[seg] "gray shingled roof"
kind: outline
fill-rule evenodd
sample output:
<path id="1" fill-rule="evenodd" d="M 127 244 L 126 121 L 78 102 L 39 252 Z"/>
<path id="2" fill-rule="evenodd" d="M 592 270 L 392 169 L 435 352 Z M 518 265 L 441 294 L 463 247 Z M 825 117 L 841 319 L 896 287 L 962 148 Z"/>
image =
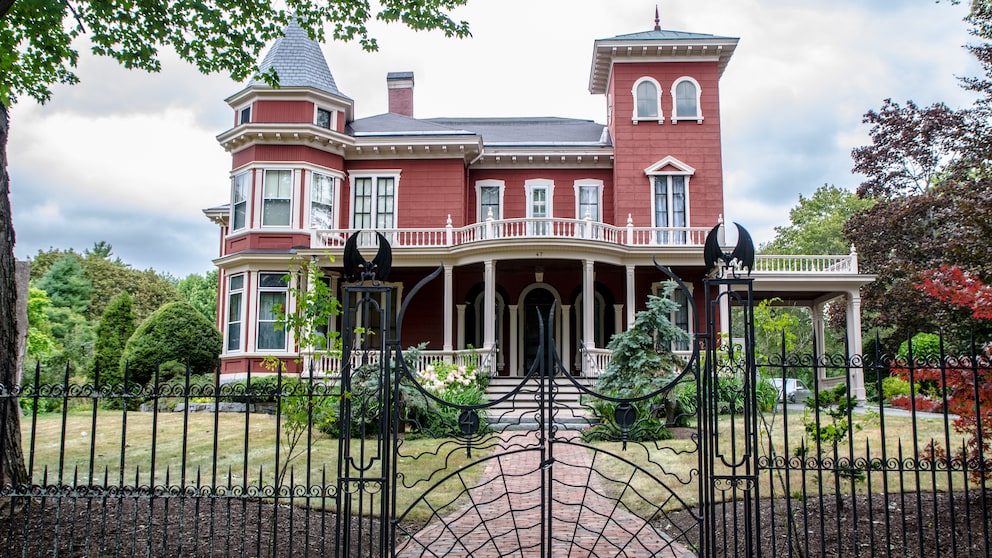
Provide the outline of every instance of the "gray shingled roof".
<path id="1" fill-rule="evenodd" d="M 272 68 L 276 71 L 281 87 L 310 87 L 342 97 L 346 97 L 338 89 L 319 44 L 308 36 L 306 32 L 295 21 L 291 21 L 283 30 L 284 36 L 277 39 L 260 64 L 260 70 L 264 72 Z M 253 79 L 248 86 L 268 86 L 262 80 Z"/>
<path id="2" fill-rule="evenodd" d="M 695 40 L 736 39 L 733 37 L 726 37 L 709 34 L 688 32 L 672 30 L 652 30 L 642 32 L 620 35 L 598 40 L 603 41 L 632 41 L 655 40 L 663 40 L 667 41 L 676 40 Z"/>
<path id="3" fill-rule="evenodd" d="M 611 144 L 604 125 L 588 120 L 552 117 L 484 118 L 457 118 L 453 117 L 422 119 L 416 119 L 392 113 L 378 115 L 356 120 L 349 125 L 348 133 L 357 136 L 393 136 L 439 134 L 473 134 L 482 136 L 484 145 L 514 144 L 519 145 L 589 145 L 602 146 Z"/>

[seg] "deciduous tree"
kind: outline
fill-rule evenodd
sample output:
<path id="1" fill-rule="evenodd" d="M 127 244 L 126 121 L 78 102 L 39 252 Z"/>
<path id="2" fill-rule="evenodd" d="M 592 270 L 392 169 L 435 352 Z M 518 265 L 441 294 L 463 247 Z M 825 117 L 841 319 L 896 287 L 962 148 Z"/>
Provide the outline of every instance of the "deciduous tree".
<path id="1" fill-rule="evenodd" d="M 790 225 L 775 227 L 776 236 L 771 242 L 761 247 L 762 253 L 775 254 L 847 254 L 850 249 L 850 243 L 844 235 L 844 225 L 851 216 L 874 205 L 875 200 L 868 198 L 861 198 L 854 193 L 833 185 L 823 184 L 808 198 L 800 195 L 797 205 L 790 210 Z"/>

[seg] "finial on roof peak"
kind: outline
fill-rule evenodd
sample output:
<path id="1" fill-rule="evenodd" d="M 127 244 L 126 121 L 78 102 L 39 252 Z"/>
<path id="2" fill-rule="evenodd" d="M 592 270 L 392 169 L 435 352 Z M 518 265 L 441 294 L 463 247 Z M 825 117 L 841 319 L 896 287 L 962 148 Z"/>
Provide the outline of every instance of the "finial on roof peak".
<path id="1" fill-rule="evenodd" d="M 656 4 L 654 22 L 655 24 L 654 29 L 655 31 L 659 31 L 661 30 L 660 23 L 659 10 L 657 5 Z"/>

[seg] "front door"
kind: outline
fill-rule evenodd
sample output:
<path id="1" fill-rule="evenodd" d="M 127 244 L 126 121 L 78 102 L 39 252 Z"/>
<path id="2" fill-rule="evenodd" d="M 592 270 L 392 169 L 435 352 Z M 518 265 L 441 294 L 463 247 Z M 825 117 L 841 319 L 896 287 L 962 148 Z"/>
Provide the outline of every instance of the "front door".
<path id="1" fill-rule="evenodd" d="M 527 294 L 523 302 L 523 318 L 522 369 L 516 372 L 523 376 L 534 365 L 541 342 L 541 327 L 539 315 L 545 317 L 549 316 L 549 312 L 555 301 L 553 293 L 544 288 L 536 288 Z"/>

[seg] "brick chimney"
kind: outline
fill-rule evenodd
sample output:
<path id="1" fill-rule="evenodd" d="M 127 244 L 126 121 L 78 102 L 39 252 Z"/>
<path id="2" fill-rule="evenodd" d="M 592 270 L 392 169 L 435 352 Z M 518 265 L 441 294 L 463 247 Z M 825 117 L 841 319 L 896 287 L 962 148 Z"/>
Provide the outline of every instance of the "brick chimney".
<path id="1" fill-rule="evenodd" d="M 388 101 L 388 112 L 394 113 L 410 117 L 413 117 L 413 100 L 414 74 L 411 70 L 404 72 L 389 72 L 387 75 L 387 87 L 389 96 Z"/>

